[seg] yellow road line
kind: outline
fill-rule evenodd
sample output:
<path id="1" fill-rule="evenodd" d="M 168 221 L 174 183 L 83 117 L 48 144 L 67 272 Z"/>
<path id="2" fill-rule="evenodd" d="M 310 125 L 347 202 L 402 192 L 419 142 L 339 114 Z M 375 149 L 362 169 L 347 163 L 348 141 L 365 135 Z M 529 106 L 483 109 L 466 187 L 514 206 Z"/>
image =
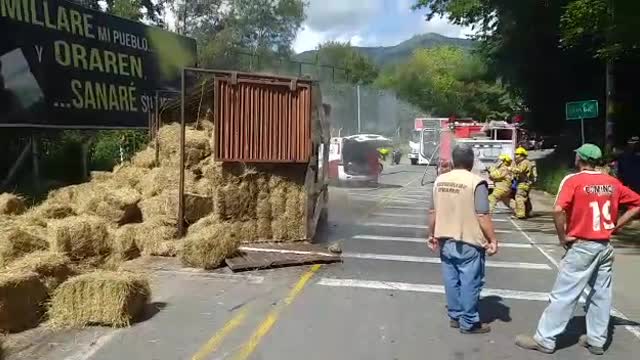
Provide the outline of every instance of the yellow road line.
<path id="1" fill-rule="evenodd" d="M 261 324 L 256 329 L 249 340 L 244 344 L 239 352 L 232 358 L 235 360 L 244 360 L 248 359 L 260 343 L 263 338 L 271 329 L 278 319 L 282 310 L 293 302 L 299 295 L 309 281 L 313 276 L 321 267 L 321 265 L 315 265 L 304 274 L 303 274 L 294 287 L 290 291 L 284 301 L 284 305 L 278 307 L 270 312 Z"/>
<path id="2" fill-rule="evenodd" d="M 239 310 L 237 314 L 224 325 L 221 329 L 217 331 L 211 339 L 192 357 L 192 360 L 203 360 L 207 359 L 208 355 L 216 351 L 221 344 L 224 339 L 234 330 L 241 325 L 242 325 L 247 316 L 248 312 L 248 308 L 245 307 Z"/>

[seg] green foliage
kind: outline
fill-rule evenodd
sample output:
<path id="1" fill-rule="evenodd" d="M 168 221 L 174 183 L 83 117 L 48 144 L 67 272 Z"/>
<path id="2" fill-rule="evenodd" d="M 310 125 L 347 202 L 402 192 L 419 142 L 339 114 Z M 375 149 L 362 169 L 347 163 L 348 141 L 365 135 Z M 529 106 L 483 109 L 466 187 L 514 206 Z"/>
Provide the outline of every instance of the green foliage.
<path id="1" fill-rule="evenodd" d="M 190 1 L 185 0 L 173 0 L 172 8 L 177 17 L 176 29 L 183 34 L 194 37 L 198 42 L 200 53 L 199 63 L 205 67 L 230 68 L 239 63 L 243 57 L 242 53 L 246 53 L 253 57 L 259 56 L 266 58 L 277 56 L 287 57 L 292 54 L 291 45 L 305 17 L 304 12 L 305 1 L 301 0 L 235 0 L 231 1 L 215 0 Z M 250 64 L 249 68 L 254 69 L 257 64 Z"/>
<path id="2" fill-rule="evenodd" d="M 351 46 L 354 50 L 371 60 L 377 66 L 382 68 L 405 62 L 417 49 L 447 46 L 455 47 L 470 51 L 475 47 L 475 41 L 468 39 L 449 38 L 439 34 L 429 33 L 415 36 L 394 46 L 382 47 L 365 47 Z M 294 59 L 298 61 L 307 62 L 315 62 L 318 55 L 318 50 L 311 50 L 296 55 Z"/>
<path id="3" fill-rule="evenodd" d="M 561 182 L 566 176 L 572 172 L 566 161 L 560 161 L 561 157 L 553 156 L 535 162 L 538 170 L 538 181 L 534 186 L 539 189 L 555 195 L 558 191 Z"/>
<path id="4" fill-rule="evenodd" d="M 640 21 L 640 4 L 635 0 L 574 0 L 569 3 L 561 19 L 561 32 L 562 36 L 561 43 L 565 46 L 576 46 L 586 42 L 591 45 L 591 51 L 598 57 L 606 59 L 618 59 L 640 48 L 640 39 L 637 34 L 637 26 Z"/>
<path id="5" fill-rule="evenodd" d="M 316 55 L 316 63 L 320 65 L 331 65 L 343 69 L 346 80 L 352 84 L 368 85 L 372 84 L 378 76 L 378 69 L 369 58 L 363 55 L 353 48 L 350 43 L 346 42 L 345 43 L 333 41 L 329 41 L 319 45 Z"/>
<path id="6" fill-rule="evenodd" d="M 122 146 L 123 160 L 128 161 L 138 151 L 144 148 L 148 140 L 146 132 L 138 130 L 123 130 L 121 131 L 102 131 L 97 133 L 94 139 L 90 157 L 90 163 L 91 169 L 95 170 L 110 171 L 115 166 L 120 163 L 121 155 L 120 150 Z"/>
<path id="7" fill-rule="evenodd" d="M 440 116 L 456 115 L 461 116 L 472 116 L 482 119 L 503 119 L 517 110 L 519 103 L 501 84 L 490 77 L 486 66 L 479 57 L 468 53 L 458 48 L 448 47 L 417 50 L 412 58 L 406 63 L 385 71 L 377 81 L 377 85 L 381 87 L 395 90 L 400 97 L 418 106 L 428 113 Z"/>

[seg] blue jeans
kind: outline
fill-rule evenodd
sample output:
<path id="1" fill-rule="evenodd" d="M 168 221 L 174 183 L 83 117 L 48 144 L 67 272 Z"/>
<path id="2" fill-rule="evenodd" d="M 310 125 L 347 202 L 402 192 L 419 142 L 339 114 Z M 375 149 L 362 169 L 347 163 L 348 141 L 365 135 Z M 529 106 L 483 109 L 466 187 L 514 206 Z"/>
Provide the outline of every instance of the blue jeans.
<path id="1" fill-rule="evenodd" d="M 585 288 L 589 285 L 591 290 L 586 300 L 586 320 L 588 341 L 591 346 L 603 347 L 606 342 L 612 302 L 612 270 L 614 259 L 614 252 L 612 246 L 607 242 L 577 241 L 567 252 L 560 265 L 559 273 L 554 286 L 550 294 L 550 303 L 544 312 L 539 322 L 535 337 L 538 343 L 549 349 L 555 349 L 557 336 L 563 332 L 572 316 Z"/>
<path id="2" fill-rule="evenodd" d="M 485 253 L 484 249 L 478 248 L 459 241 L 449 240 L 441 242 L 441 251 L 442 273 L 448 307 L 448 314 L 451 319 L 459 322 L 461 329 L 468 330 L 480 322 L 478 307 L 480 293 L 484 284 L 485 274 Z"/>

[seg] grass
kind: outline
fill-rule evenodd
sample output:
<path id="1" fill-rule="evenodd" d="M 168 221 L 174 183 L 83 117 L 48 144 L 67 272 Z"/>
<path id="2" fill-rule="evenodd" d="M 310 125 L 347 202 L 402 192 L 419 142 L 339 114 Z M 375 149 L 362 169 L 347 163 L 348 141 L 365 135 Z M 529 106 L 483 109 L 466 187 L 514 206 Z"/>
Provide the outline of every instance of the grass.
<path id="1" fill-rule="evenodd" d="M 567 161 L 563 161 L 561 157 L 552 155 L 536 162 L 538 176 L 538 180 L 535 186 L 537 189 L 542 190 L 551 194 L 556 195 L 558 191 L 561 181 L 573 171 L 567 166 Z"/>

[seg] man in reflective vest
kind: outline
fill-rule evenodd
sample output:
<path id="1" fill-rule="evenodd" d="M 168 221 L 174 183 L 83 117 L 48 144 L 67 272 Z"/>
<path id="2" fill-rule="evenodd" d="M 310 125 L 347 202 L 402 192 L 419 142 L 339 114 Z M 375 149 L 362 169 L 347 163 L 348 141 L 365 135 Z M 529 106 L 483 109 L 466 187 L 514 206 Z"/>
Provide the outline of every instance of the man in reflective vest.
<path id="1" fill-rule="evenodd" d="M 485 255 L 493 256 L 497 251 L 498 245 L 489 210 L 488 197 L 488 187 L 485 180 L 471 172 L 474 164 L 474 153 L 472 148 L 463 145 L 455 147 L 452 153 L 453 169 L 437 177 L 433 189 L 433 199 L 429 219 L 430 223 L 429 246 L 433 252 L 439 250 L 442 266 L 442 273 L 451 328 L 460 328 L 462 334 L 481 334 L 490 332 L 489 326 L 481 324 L 480 320 L 478 304 L 485 277 Z"/>
<path id="2" fill-rule="evenodd" d="M 496 165 L 489 167 L 489 178 L 494 184 L 493 192 L 489 196 L 490 211 L 493 213 L 498 202 L 503 201 L 509 208 L 509 202 L 511 195 L 512 175 L 510 169 L 512 163 L 512 159 L 507 153 L 499 156 L 499 161 Z"/>
<path id="3" fill-rule="evenodd" d="M 534 181 L 534 166 L 532 162 L 527 159 L 528 155 L 527 150 L 522 147 L 516 149 L 515 163 L 511 170 L 515 180 L 517 183 L 515 199 L 515 217 L 519 219 L 525 219 L 529 214 L 531 207 L 529 197 L 532 184 Z"/>

